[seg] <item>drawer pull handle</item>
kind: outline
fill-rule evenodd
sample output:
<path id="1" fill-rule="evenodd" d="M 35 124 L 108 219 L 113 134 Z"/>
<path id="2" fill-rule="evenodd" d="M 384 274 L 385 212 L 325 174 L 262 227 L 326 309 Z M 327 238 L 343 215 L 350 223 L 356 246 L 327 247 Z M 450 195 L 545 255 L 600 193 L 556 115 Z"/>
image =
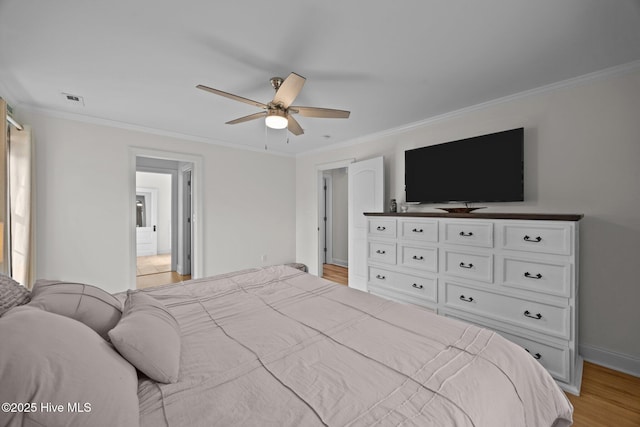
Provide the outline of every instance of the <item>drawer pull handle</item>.
<path id="1" fill-rule="evenodd" d="M 459 265 L 459 267 L 464 268 L 470 269 L 473 268 L 473 264 L 472 263 L 466 264 L 463 262 L 462 261 Z"/>
<path id="2" fill-rule="evenodd" d="M 465 237 L 469 237 L 473 236 L 473 232 L 466 233 L 463 231 L 462 231 L 458 234 L 461 236 Z"/>
<path id="3" fill-rule="evenodd" d="M 535 279 L 541 279 L 542 277 L 543 276 L 539 273 L 535 275 L 530 274 L 529 272 L 525 272 L 524 275 L 524 277 Z"/>
<path id="4" fill-rule="evenodd" d="M 475 300 L 471 297 L 467 298 L 466 299 L 464 295 L 460 295 L 459 299 L 463 301 L 469 302 L 473 302 Z"/>
<path id="5" fill-rule="evenodd" d="M 384 254 L 387 252 L 384 250 L 376 250 L 376 253 L 379 254 Z"/>
<path id="6" fill-rule="evenodd" d="M 412 287 L 418 289 L 423 289 L 423 285 L 418 285 L 414 283 L 413 285 L 412 283 Z"/>
<path id="7" fill-rule="evenodd" d="M 536 353 L 534 356 L 532 353 L 532 357 L 533 357 L 537 360 L 541 359 L 541 357 L 542 357 L 540 353 Z M 530 354 L 531 354 L 529 350 L 525 348 L 526 351 Z"/>
<path id="8" fill-rule="evenodd" d="M 538 236 L 535 238 L 533 239 L 529 237 L 531 236 L 525 235 L 523 239 L 525 241 L 530 242 L 537 243 L 541 242 L 542 238 L 543 237 Z"/>
<path id="9" fill-rule="evenodd" d="M 419 260 L 420 261 L 424 260 L 424 257 L 422 256 L 413 255 L 415 256 L 411 257 L 415 260 Z"/>
<path id="10" fill-rule="evenodd" d="M 379 274 L 375 276 L 377 277 L 376 278 L 381 280 L 385 280 L 387 278 L 384 276 Z"/>
<path id="11" fill-rule="evenodd" d="M 412 231 L 412 232 L 417 233 L 422 233 L 423 231 L 423 229 L 419 229 L 415 228 Z"/>
<path id="12" fill-rule="evenodd" d="M 524 313 L 524 316 L 538 320 L 540 320 L 542 317 L 543 316 L 539 313 L 538 312 L 535 316 L 531 314 L 527 309 Z"/>
<path id="13" fill-rule="evenodd" d="M 385 231 L 386 229 L 386 227 L 382 226 L 378 226 L 377 229 L 379 231 Z"/>

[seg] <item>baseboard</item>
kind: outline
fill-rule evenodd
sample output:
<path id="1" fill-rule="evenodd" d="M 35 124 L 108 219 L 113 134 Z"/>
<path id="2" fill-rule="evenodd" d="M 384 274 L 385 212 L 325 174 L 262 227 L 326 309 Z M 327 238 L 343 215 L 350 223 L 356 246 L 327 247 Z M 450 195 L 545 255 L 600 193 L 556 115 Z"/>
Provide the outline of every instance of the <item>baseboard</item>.
<path id="1" fill-rule="evenodd" d="M 640 377 L 640 359 L 632 356 L 611 351 L 587 345 L 579 345 L 579 351 L 584 360 L 631 375 L 638 377 Z"/>
<path id="2" fill-rule="evenodd" d="M 348 268 L 348 263 L 347 261 L 334 258 L 331 261 L 332 265 L 333 264 L 347 268 Z"/>

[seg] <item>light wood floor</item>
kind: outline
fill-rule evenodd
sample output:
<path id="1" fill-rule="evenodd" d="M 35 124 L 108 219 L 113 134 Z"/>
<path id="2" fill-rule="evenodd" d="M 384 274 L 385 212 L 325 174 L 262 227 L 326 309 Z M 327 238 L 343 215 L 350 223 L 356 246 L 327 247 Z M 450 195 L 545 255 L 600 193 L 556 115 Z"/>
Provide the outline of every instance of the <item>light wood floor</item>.
<path id="1" fill-rule="evenodd" d="M 159 254 L 161 255 L 137 257 L 137 270 L 136 285 L 137 289 L 141 289 L 161 285 L 175 283 L 182 281 L 188 280 L 192 277 L 189 275 L 182 276 L 171 270 L 171 254 Z"/>
<path id="2" fill-rule="evenodd" d="M 591 363 L 585 361 L 582 386 L 580 396 L 566 394 L 574 407 L 574 427 L 640 427 L 640 378 L 629 375 Z M 334 282 L 347 285 L 348 269 L 343 267 L 329 264 L 323 264 L 323 277 Z"/>
<path id="3" fill-rule="evenodd" d="M 584 366 L 583 379 L 580 397 L 568 394 L 567 395 L 574 407 L 574 427 L 640 427 L 640 378 L 629 375 L 591 363 L 585 361 Z"/>
<path id="4" fill-rule="evenodd" d="M 323 275 L 322 277 L 333 282 L 344 285 L 348 285 L 348 268 L 332 264 L 323 264 Z"/>

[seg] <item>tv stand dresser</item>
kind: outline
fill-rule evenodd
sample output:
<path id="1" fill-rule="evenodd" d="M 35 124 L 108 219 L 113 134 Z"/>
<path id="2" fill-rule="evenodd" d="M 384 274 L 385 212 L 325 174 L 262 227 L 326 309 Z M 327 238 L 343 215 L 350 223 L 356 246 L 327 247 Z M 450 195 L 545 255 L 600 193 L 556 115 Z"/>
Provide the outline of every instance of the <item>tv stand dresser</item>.
<path id="1" fill-rule="evenodd" d="M 385 298 L 416 304 L 442 315 L 468 321 L 494 330 L 524 348 L 546 368 L 564 390 L 579 395 L 582 373 L 582 359 L 578 353 L 578 287 L 579 221 L 583 215 L 546 214 L 474 213 L 457 214 L 422 212 L 404 213 L 366 213 L 368 225 L 368 292 Z"/>

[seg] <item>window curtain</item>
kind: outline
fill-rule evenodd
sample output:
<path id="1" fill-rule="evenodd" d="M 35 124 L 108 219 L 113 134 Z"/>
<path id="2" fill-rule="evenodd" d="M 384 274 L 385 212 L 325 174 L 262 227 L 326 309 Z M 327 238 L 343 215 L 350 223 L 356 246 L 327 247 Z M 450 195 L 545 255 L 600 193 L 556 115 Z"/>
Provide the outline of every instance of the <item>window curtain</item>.
<path id="1" fill-rule="evenodd" d="M 10 254 L 11 275 L 13 279 L 30 289 L 33 283 L 34 276 L 32 224 L 32 145 L 31 128 L 25 125 L 23 130 L 10 129 L 8 145 L 9 207 Z"/>

